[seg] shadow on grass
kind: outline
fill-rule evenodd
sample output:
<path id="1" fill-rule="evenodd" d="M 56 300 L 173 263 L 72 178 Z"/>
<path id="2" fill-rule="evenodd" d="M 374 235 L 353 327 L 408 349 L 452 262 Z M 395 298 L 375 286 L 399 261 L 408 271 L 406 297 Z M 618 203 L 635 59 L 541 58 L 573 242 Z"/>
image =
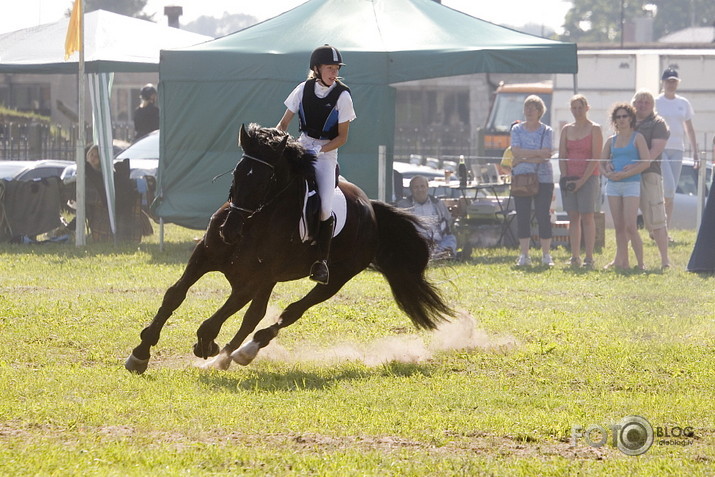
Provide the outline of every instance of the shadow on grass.
<path id="1" fill-rule="evenodd" d="M 432 372 L 432 366 L 428 364 L 390 362 L 374 368 L 366 368 L 359 365 L 345 365 L 327 366 L 315 371 L 295 368 L 283 371 L 251 370 L 250 375 L 223 373 L 198 374 L 198 380 L 211 388 L 236 392 L 253 391 L 268 392 L 310 390 L 325 390 L 333 387 L 340 383 L 365 380 L 376 377 L 392 377 L 429 376 Z"/>

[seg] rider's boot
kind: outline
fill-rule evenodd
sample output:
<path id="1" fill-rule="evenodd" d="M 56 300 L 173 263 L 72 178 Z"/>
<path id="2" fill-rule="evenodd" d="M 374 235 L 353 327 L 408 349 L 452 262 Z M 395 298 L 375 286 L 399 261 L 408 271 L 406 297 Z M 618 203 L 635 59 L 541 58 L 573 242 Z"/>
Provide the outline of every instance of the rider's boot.
<path id="1" fill-rule="evenodd" d="M 334 217 L 332 216 L 326 220 L 320 222 L 317 237 L 317 245 L 319 249 L 319 259 L 312 264 L 309 278 L 312 280 L 327 286 L 329 279 L 329 271 L 327 263 L 329 257 L 334 225 Z"/>

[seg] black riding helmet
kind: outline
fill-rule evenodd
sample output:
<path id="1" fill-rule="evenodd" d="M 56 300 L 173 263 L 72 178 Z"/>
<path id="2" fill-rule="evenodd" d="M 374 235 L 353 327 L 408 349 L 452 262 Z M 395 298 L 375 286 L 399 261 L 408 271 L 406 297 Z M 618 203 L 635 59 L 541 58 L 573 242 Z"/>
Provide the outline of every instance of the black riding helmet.
<path id="1" fill-rule="evenodd" d="M 320 65 L 335 65 L 344 66 L 340 52 L 335 48 L 327 44 L 317 48 L 312 52 L 310 60 L 310 68 L 311 70 Z"/>

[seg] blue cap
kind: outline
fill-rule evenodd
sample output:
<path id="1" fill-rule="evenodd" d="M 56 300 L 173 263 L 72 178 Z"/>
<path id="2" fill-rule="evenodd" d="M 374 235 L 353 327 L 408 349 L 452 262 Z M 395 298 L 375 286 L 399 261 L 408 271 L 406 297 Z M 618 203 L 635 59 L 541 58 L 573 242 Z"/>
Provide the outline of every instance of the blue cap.
<path id="1" fill-rule="evenodd" d="M 668 68 L 663 71 L 662 78 L 661 78 L 663 81 L 671 79 L 675 79 L 680 80 L 678 72 L 674 69 L 670 68 Z"/>

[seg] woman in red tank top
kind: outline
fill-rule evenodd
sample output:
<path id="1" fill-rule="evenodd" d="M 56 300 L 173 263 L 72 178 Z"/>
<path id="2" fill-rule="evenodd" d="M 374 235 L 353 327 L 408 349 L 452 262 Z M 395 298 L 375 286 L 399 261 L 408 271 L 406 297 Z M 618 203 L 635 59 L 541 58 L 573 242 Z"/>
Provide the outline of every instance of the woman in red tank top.
<path id="1" fill-rule="evenodd" d="M 593 254 L 596 232 L 594 214 L 597 209 L 600 195 L 599 160 L 601 156 L 603 140 L 602 128 L 588 118 L 589 103 L 583 95 L 574 95 L 570 101 L 570 109 L 575 121 L 568 124 L 561 130 L 559 150 L 559 165 L 561 176 L 560 185 L 564 209 L 568 214 L 571 251 L 572 255 L 570 260 L 571 266 L 581 267 L 580 248 L 582 232 L 584 237 L 585 253 L 584 267 L 593 268 Z"/>

